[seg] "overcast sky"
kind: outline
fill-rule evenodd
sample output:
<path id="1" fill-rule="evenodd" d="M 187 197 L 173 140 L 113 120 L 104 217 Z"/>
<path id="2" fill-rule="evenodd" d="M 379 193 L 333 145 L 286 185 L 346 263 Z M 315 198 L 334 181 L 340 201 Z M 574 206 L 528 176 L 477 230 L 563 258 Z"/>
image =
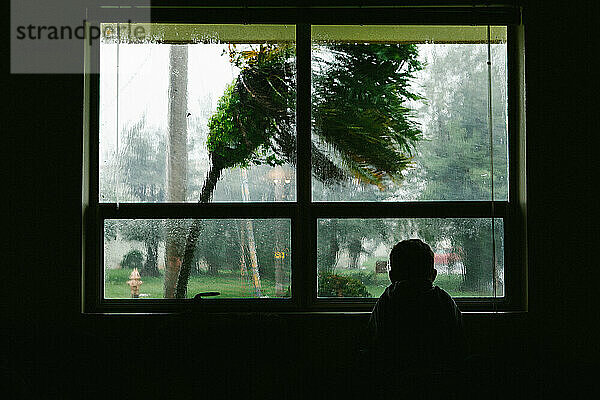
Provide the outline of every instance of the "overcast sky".
<path id="1" fill-rule="evenodd" d="M 149 125 L 166 128 L 168 110 L 169 46 L 158 44 L 121 44 L 117 53 L 117 44 L 105 44 L 101 46 L 100 135 L 103 149 L 113 147 L 117 137 L 116 121 L 122 129 L 136 122 L 145 114 Z M 188 111 L 193 114 L 210 113 L 212 110 L 203 110 L 201 105 L 207 103 L 207 98 L 211 99 L 211 109 L 215 111 L 217 101 L 223 93 L 227 84 L 231 83 L 239 71 L 230 64 L 228 55 L 221 55 L 228 45 L 210 44 L 188 45 Z M 119 89 L 118 94 L 116 86 L 118 73 Z"/>

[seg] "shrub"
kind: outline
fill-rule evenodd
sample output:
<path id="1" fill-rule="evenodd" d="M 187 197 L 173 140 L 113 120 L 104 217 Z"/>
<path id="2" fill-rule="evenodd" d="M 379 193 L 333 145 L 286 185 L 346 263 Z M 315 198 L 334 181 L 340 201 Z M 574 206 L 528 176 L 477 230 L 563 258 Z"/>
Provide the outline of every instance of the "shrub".
<path id="1" fill-rule="evenodd" d="M 369 297 L 371 296 L 366 287 L 360 280 L 352 277 L 338 275 L 336 274 L 319 274 L 319 286 L 318 295 L 322 297 Z"/>
<path id="2" fill-rule="evenodd" d="M 138 250 L 131 250 L 124 256 L 121 262 L 121 267 L 128 269 L 138 268 L 138 270 L 141 270 L 143 266 L 143 257 L 142 253 Z"/>
<path id="3" fill-rule="evenodd" d="M 353 278 L 357 279 L 366 285 L 370 285 L 378 283 L 377 282 L 377 274 L 374 272 L 370 272 L 358 271 L 360 272 L 353 273 L 352 276 Z"/>

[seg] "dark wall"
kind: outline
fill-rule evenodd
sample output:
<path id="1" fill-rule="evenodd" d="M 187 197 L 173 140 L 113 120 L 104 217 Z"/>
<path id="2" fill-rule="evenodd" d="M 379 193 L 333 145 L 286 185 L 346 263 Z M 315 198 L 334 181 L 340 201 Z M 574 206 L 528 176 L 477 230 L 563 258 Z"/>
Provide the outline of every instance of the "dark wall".
<path id="1" fill-rule="evenodd" d="M 597 360 L 599 347 L 593 333 L 598 322 L 597 300 L 595 295 L 598 273 L 594 260 L 598 235 L 597 220 L 592 192 L 598 171 L 593 155 L 598 144 L 597 107 L 597 61 L 591 61 L 598 45 L 594 19 L 600 12 L 592 2 L 547 2 L 531 1 L 525 13 L 526 35 L 527 90 L 528 212 L 529 261 L 530 335 L 534 343 L 538 343 L 543 354 L 557 355 L 574 362 L 593 362 Z"/>
<path id="2" fill-rule="evenodd" d="M 4 231 L 10 236 L 2 256 L 5 322 L 2 329 L 8 354 L 2 365 L 14 382 L 23 382 L 40 398 L 71 398 L 83 391 L 102 390 L 122 398 L 135 386 L 148 399 L 160 394 L 169 399 L 172 393 L 204 394 L 218 387 L 230 398 L 254 398 L 265 397 L 298 398 L 321 393 L 350 395 L 354 384 L 369 387 L 356 376 L 360 370 L 356 350 L 367 315 L 287 315 L 170 316 L 84 316 L 80 314 L 81 274 L 80 245 L 82 118 L 83 89 L 81 76 L 9 75 L 7 55 L 3 67 L 5 105 L 1 128 L 7 138 L 5 149 L 9 183 L 7 215 Z M 598 322 L 595 298 L 597 275 L 592 257 L 597 232 L 591 193 L 597 170 L 591 161 L 597 132 L 597 103 L 593 97 L 596 63 L 592 57 L 598 44 L 591 31 L 594 10 L 585 6 L 566 8 L 558 3 L 531 1 L 525 7 L 527 84 L 527 130 L 529 277 L 529 314 L 516 316 L 465 315 L 466 325 L 473 352 L 490 357 L 489 372 L 512 388 L 522 388 L 538 396 L 571 387 L 587 390 L 584 378 L 599 356 L 594 327 Z M 317 391 L 318 383 L 328 383 L 324 392 Z"/>

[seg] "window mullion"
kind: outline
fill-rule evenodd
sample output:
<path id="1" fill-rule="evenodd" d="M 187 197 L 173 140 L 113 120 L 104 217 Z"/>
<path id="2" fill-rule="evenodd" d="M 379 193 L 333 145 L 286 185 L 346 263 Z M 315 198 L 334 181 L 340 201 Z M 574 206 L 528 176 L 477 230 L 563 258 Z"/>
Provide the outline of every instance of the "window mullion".
<path id="1" fill-rule="evenodd" d="M 319 202 L 312 205 L 311 210 L 315 218 L 435 218 L 444 218 L 455 217 L 474 218 L 505 217 L 507 213 L 508 203 L 504 201 L 498 201 L 494 203 L 494 213 L 492 214 L 491 201 L 432 201 L 420 202 L 348 202 Z"/>
<path id="2" fill-rule="evenodd" d="M 315 288 L 316 266 L 314 260 L 316 256 L 316 225 L 311 215 L 311 120 L 310 116 L 311 110 L 310 102 L 311 98 L 311 29 L 309 24 L 297 24 L 296 31 L 297 95 L 296 113 L 297 123 L 297 163 L 296 170 L 298 207 L 296 216 L 293 265 L 293 283 L 295 292 L 302 308 L 307 307 L 314 299 Z"/>

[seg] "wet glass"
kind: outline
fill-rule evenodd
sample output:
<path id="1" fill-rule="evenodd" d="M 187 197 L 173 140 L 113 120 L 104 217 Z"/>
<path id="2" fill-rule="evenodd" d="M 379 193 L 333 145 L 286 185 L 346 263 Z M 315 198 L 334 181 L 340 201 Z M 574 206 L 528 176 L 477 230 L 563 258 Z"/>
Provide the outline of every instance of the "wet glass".
<path id="1" fill-rule="evenodd" d="M 198 293 L 215 291 L 220 293 L 215 299 L 238 298 L 291 298 L 291 223 L 289 219 L 199 219 L 201 233 L 196 245 L 187 290 L 187 297 L 191 298 Z M 104 222 L 104 299 L 119 299 L 132 298 L 131 286 L 127 282 L 135 280 L 132 274 L 135 267 L 140 274 L 139 298 L 165 298 L 167 269 L 180 266 L 188 232 L 194 220 L 185 219 L 175 220 L 153 219 L 109 219 Z M 174 263 L 168 263 L 168 249 L 174 249 Z"/>
<path id="2" fill-rule="evenodd" d="M 296 157 L 295 104 L 295 27 L 279 25 L 212 25 L 136 24 L 132 27 L 103 24 L 100 58 L 99 201 L 108 203 L 123 202 L 196 202 L 200 200 L 216 202 L 251 202 L 294 201 L 296 197 L 295 161 Z M 254 117 L 253 124 L 248 123 L 250 113 Z"/>
<path id="3" fill-rule="evenodd" d="M 390 283 L 388 275 L 388 261 L 390 251 L 397 242 L 407 239 L 418 238 L 429 244 L 434 254 L 434 267 L 438 272 L 435 284 L 446 290 L 451 295 L 457 297 L 504 297 L 504 224 L 502 219 L 495 219 L 492 232 L 492 220 L 488 218 L 452 218 L 370 219 L 317 219 L 317 245 L 318 297 L 379 297 Z M 494 277 L 494 259 L 496 264 Z M 493 252 L 493 242 L 496 248 Z"/>
<path id="4" fill-rule="evenodd" d="M 506 41 L 506 27 L 491 27 L 489 40 L 491 69 L 488 74 L 488 48 L 487 27 L 482 26 L 312 26 L 312 200 L 317 201 L 377 201 L 484 200 L 508 200 L 507 62 Z M 488 112 L 491 88 L 491 119 Z M 493 134 L 490 146 L 490 126 Z"/>

